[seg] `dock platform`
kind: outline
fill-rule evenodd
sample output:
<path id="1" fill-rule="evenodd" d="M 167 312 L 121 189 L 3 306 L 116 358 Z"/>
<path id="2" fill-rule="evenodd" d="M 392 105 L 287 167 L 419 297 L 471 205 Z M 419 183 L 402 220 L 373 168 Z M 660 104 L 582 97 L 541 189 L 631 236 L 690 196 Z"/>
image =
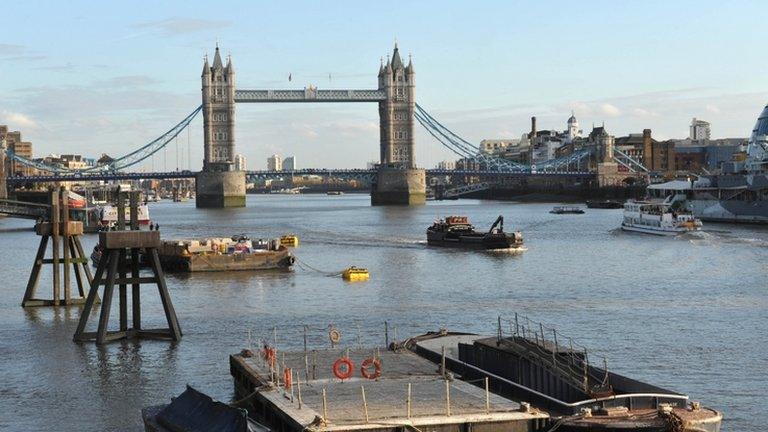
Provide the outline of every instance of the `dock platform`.
<path id="1" fill-rule="evenodd" d="M 441 432 L 471 430 L 481 432 L 512 431 L 535 431 L 547 423 L 549 415 L 486 390 L 483 382 L 465 382 L 454 376 L 441 374 L 439 365 L 408 350 L 395 351 L 368 349 L 325 349 L 303 352 L 276 352 L 274 368 L 261 352 L 255 352 L 251 357 L 240 354 L 230 356 L 231 373 L 234 379 L 236 397 L 248 410 L 251 417 L 280 432 L 373 430 L 380 431 L 425 430 Z M 354 364 L 352 377 L 342 380 L 333 375 L 332 364 L 346 355 Z M 363 378 L 360 369 L 361 362 L 370 357 L 376 357 L 381 365 L 381 375 L 375 379 Z M 291 388 L 286 388 L 284 380 L 290 374 L 292 378 Z M 291 372 L 285 373 L 287 367 Z"/>

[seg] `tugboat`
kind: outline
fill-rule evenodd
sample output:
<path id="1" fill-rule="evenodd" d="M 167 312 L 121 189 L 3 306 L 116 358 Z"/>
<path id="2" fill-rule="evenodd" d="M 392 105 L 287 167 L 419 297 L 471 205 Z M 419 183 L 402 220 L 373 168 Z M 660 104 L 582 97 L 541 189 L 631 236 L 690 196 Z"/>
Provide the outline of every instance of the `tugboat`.
<path id="1" fill-rule="evenodd" d="M 466 216 L 450 216 L 437 221 L 427 229 L 427 235 L 428 245 L 436 246 L 455 247 L 490 250 L 501 249 L 519 248 L 523 246 L 523 237 L 520 231 L 509 234 L 503 231 L 503 216 L 500 215 L 493 224 L 488 232 L 477 232 Z"/>

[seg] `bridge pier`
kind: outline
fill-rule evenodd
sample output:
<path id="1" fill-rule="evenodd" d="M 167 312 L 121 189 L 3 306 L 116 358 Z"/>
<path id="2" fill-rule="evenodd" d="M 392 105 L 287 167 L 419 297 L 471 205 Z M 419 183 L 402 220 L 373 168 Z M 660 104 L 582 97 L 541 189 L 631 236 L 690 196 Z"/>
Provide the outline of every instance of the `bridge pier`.
<path id="1" fill-rule="evenodd" d="M 425 169 L 402 169 L 381 167 L 378 171 L 376 181 L 373 183 L 371 193 L 371 204 L 375 206 L 378 205 L 416 205 L 425 204 L 426 200 L 426 192 Z"/>
<path id="2" fill-rule="evenodd" d="M 239 207 L 245 207 L 246 199 L 246 183 L 244 171 L 202 171 L 196 175 L 196 208 L 216 208 Z"/>

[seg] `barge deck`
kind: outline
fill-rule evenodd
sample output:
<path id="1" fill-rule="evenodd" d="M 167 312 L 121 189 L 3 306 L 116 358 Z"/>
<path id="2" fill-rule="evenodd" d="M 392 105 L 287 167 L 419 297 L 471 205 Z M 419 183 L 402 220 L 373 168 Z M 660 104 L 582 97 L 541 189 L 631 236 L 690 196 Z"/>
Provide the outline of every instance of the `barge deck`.
<path id="1" fill-rule="evenodd" d="M 484 432 L 507 431 L 536 431 L 546 424 L 549 416 L 528 406 L 485 390 L 480 386 L 439 373 L 439 365 L 407 350 L 377 352 L 369 349 L 357 349 L 346 351 L 339 349 L 276 353 L 278 365 L 272 370 L 263 355 L 247 356 L 237 354 L 230 357 L 231 373 L 234 377 L 236 398 L 247 399 L 247 408 L 252 417 L 268 425 L 272 430 L 281 432 L 318 431 L 401 431 L 405 429 L 439 431 L 475 430 Z M 381 375 L 375 379 L 364 379 L 357 368 L 365 359 L 376 356 L 381 365 Z M 334 375 L 332 364 L 346 355 L 355 365 L 353 376 L 342 381 Z M 285 380 L 276 377 L 287 377 L 286 368 L 294 378 L 292 386 L 286 389 Z"/>

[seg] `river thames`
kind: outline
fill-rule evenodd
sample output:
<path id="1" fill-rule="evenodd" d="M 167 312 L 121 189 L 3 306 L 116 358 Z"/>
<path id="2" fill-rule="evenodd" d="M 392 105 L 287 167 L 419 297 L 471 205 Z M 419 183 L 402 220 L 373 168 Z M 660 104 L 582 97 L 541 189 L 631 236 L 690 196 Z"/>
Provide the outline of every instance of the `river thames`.
<path id="1" fill-rule="evenodd" d="M 468 200 L 429 203 L 421 207 L 370 207 L 368 195 L 250 195 L 245 209 L 195 210 L 194 202 L 150 204 L 150 211 L 165 238 L 248 235 L 255 239 L 297 233 L 302 243 L 295 253 L 301 262 L 325 272 L 335 272 L 354 264 L 370 269 L 371 280 L 353 284 L 304 267 L 288 273 L 221 273 L 168 276 L 168 285 L 185 336 L 177 344 L 164 341 L 116 342 L 103 347 L 71 342 L 81 307 L 37 308 L 24 309 L 19 306 L 39 240 L 29 220 L 0 219 L 0 292 L 0 430 L 143 431 L 140 415 L 143 406 L 166 402 L 190 384 L 220 400 L 230 401 L 234 395 L 227 357 L 261 337 L 273 338 L 272 327 L 278 327 L 278 348 L 302 347 L 301 325 L 311 327 L 310 343 L 323 344 L 323 329 L 332 323 L 342 331 L 343 344 L 382 344 L 385 319 L 400 338 L 441 328 L 495 334 L 497 316 L 513 318 L 515 311 L 546 323 L 605 357 L 612 371 L 690 395 L 692 399 L 724 412 L 724 431 L 762 431 L 768 364 L 768 227 L 705 224 L 705 232 L 673 238 L 620 232 L 621 210 L 589 210 L 583 215 L 549 215 L 552 205 Z M 425 229 L 436 218 L 453 214 L 468 215 L 478 229 L 486 229 L 500 213 L 505 217 L 505 228 L 522 230 L 528 250 L 518 254 L 444 250 L 426 247 Z M 148 287 L 142 305 L 146 326 L 164 325 L 159 299 Z M 50 273 L 47 269 L 41 279 L 38 296 L 50 296 Z M 98 237 L 86 234 L 83 246 L 90 252 Z"/>

